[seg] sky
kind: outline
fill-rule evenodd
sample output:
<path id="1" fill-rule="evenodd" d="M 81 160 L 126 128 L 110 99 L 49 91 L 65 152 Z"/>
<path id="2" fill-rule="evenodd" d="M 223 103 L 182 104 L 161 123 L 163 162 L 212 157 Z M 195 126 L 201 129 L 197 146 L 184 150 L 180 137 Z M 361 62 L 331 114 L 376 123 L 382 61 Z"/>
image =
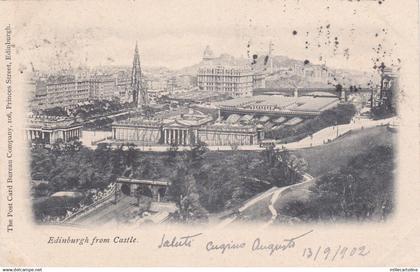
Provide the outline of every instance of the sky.
<path id="1" fill-rule="evenodd" d="M 255 53 L 267 54 L 270 40 L 273 44 L 273 54 L 324 64 L 332 67 L 367 71 L 371 71 L 375 61 L 383 61 L 389 64 L 398 62 L 399 31 L 392 27 L 399 18 L 393 12 L 391 1 L 362 0 L 358 1 L 332 0 L 270 0 L 264 1 L 240 0 L 223 1 L 162 0 L 158 1 L 124 1 L 24 2 L 15 4 L 19 14 L 14 25 L 16 49 L 24 67 L 28 68 L 30 61 L 38 69 L 42 70 L 68 66 L 131 65 L 136 40 L 138 43 L 142 65 L 152 67 L 164 66 L 173 70 L 198 63 L 206 46 L 210 45 L 216 55 L 224 53 L 239 57 L 246 57 Z"/>

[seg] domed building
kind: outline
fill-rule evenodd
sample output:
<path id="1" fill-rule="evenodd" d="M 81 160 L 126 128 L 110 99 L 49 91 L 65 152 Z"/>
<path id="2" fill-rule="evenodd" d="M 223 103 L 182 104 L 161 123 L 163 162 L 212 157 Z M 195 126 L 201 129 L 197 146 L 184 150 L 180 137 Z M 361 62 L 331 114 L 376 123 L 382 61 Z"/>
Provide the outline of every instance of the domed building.
<path id="1" fill-rule="evenodd" d="M 214 54 L 209 45 L 207 45 L 204 51 L 203 56 L 203 61 L 207 61 L 215 59 Z"/>

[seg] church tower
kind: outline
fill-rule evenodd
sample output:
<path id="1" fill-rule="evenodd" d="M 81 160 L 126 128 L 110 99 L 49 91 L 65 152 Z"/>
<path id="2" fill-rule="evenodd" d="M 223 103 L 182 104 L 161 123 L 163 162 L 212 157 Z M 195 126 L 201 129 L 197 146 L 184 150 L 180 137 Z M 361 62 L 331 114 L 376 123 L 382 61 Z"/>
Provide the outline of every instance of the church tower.
<path id="1" fill-rule="evenodd" d="M 147 92 L 145 88 L 142 83 L 142 75 L 140 63 L 140 59 L 139 55 L 137 41 L 136 43 L 134 56 L 133 63 L 131 80 L 131 84 L 133 100 L 135 107 L 140 107 L 147 104 L 148 101 Z"/>

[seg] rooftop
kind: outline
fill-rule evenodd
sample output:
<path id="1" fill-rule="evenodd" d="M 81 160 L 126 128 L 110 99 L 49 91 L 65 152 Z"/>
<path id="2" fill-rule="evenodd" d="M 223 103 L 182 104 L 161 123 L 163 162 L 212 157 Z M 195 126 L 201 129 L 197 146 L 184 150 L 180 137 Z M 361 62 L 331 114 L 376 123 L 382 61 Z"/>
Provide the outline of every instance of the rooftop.
<path id="1" fill-rule="evenodd" d="M 190 127 L 191 126 L 199 126 L 207 123 L 213 120 L 213 118 L 198 111 L 186 110 L 188 111 L 169 111 L 164 115 L 159 115 L 155 118 L 151 118 L 137 117 L 119 121 L 113 123 L 113 125 L 120 126 L 136 126 L 155 127 L 163 125 L 164 126 L 178 125 Z"/>
<path id="2" fill-rule="evenodd" d="M 260 95 L 258 96 L 246 97 L 242 97 L 238 98 L 215 103 L 215 105 L 221 108 L 231 108 L 255 110 L 279 111 L 283 110 L 294 111 L 321 111 L 327 108 L 339 101 L 338 97 L 320 97 L 310 96 L 292 97 L 280 95 Z"/>
<path id="3" fill-rule="evenodd" d="M 251 132 L 255 132 L 257 128 L 257 126 L 255 125 L 251 125 L 233 124 L 222 122 L 218 122 L 220 123 L 209 124 L 203 127 L 205 129 L 209 130 L 228 131 L 232 131 Z"/>
<path id="4" fill-rule="evenodd" d="M 302 96 L 312 96 L 316 97 L 314 96 L 321 97 L 336 97 L 338 96 L 334 94 L 329 92 L 328 92 L 317 91 L 313 92 L 302 94 Z"/>
<path id="5" fill-rule="evenodd" d="M 27 127 L 33 128 L 52 129 L 65 128 L 77 126 L 81 125 L 74 120 L 75 119 L 64 117 L 49 116 L 45 116 L 37 115 L 39 116 L 30 115 L 27 119 Z"/>
<path id="6" fill-rule="evenodd" d="M 236 74 L 243 75 L 243 76 L 248 75 L 250 76 L 254 73 L 249 68 L 244 66 L 238 65 L 221 65 L 209 64 L 205 64 L 199 68 L 198 73 L 198 74 L 202 74 L 203 73 L 207 74 L 211 72 L 211 74 L 233 74 L 238 75 Z"/>

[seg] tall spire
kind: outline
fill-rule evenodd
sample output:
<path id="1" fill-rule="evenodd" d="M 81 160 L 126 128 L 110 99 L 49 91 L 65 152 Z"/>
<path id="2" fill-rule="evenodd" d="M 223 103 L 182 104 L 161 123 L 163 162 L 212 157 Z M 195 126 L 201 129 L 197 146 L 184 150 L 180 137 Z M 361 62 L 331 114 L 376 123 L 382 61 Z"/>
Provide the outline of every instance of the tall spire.
<path id="1" fill-rule="evenodd" d="M 133 98 L 133 102 L 136 108 L 137 107 L 148 104 L 147 103 L 147 93 L 145 89 L 142 85 L 142 75 L 140 63 L 140 59 L 138 49 L 138 44 L 136 40 L 136 42 L 134 56 L 132 69 L 131 84 Z"/>

